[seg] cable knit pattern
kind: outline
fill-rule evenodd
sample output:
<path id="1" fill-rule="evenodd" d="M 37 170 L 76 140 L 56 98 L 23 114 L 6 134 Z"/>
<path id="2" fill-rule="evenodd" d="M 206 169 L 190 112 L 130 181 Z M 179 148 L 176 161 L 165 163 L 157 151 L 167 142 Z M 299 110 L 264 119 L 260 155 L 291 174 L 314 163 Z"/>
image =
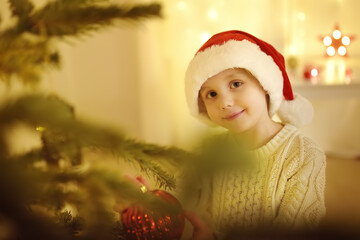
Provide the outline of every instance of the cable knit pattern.
<path id="1" fill-rule="evenodd" d="M 309 227 L 316 226 L 325 213 L 324 195 L 325 181 L 325 156 L 321 148 L 291 125 L 285 125 L 279 133 L 265 145 L 258 149 L 252 151 L 255 163 L 253 168 L 243 171 L 236 171 L 218 174 L 207 187 L 203 188 L 202 197 L 207 199 L 200 202 L 207 205 L 197 209 L 206 209 L 212 225 L 220 232 L 234 227 L 239 228 L 250 228 L 262 226 L 269 223 L 273 226 L 297 228 L 298 227 Z"/>

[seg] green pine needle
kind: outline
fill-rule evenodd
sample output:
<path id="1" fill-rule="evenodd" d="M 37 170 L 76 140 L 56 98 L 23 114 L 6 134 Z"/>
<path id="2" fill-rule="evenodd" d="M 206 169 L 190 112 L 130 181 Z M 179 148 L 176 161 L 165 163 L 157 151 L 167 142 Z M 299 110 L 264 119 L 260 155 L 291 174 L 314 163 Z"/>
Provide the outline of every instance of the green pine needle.
<path id="1" fill-rule="evenodd" d="M 33 4 L 28 0 L 9 0 L 10 7 L 12 14 L 12 16 L 16 16 L 20 18 L 25 18 L 31 13 L 34 8 Z"/>
<path id="2" fill-rule="evenodd" d="M 33 4 L 28 0 L 9 0 L 12 15 L 17 17 L 18 20 L 15 25 L 7 29 L 0 29 L 0 80 L 9 82 L 12 77 L 16 77 L 25 83 L 34 85 L 40 81 L 42 72 L 50 67 L 60 67 L 60 57 L 58 52 L 50 48 L 50 42 L 53 38 L 76 37 L 84 36 L 109 26 L 113 25 L 118 21 L 139 21 L 146 18 L 156 17 L 160 17 L 161 5 L 156 3 L 144 5 L 122 6 L 111 4 L 105 0 L 58 0 L 50 1 L 41 8 L 35 10 Z"/>
<path id="3" fill-rule="evenodd" d="M 120 171 L 123 163 L 137 165 L 146 175 L 154 177 L 160 187 L 172 189 L 176 186 L 174 176 L 164 170 L 163 162 L 179 165 L 191 157 L 189 153 L 176 148 L 144 143 L 127 138 L 122 132 L 92 124 L 75 118 L 72 106 L 54 95 L 30 94 L 7 100 L 0 107 L 0 192 L 5 193 L 0 199 L 0 223 L 11 223 L 8 239 L 79 239 L 109 239 L 115 225 L 111 203 L 116 196 L 120 201 L 135 202 L 157 212 L 179 210 L 172 207 L 150 194 L 145 194 L 140 191 L 137 185 L 124 179 Z M 36 9 L 30 0 L 8 0 L 14 24 L 6 29 L 0 29 L 0 80 L 9 82 L 15 78 L 26 84 L 34 84 L 40 81 L 42 73 L 49 67 L 60 67 L 61 62 L 60 55 L 53 45 L 55 39 L 84 36 L 119 22 L 134 22 L 153 17 L 160 17 L 161 4 L 129 5 L 116 5 L 107 0 L 53 0 Z M 38 129 L 43 145 L 20 155 L 12 155 L 7 142 L 8 131 L 19 124 L 27 126 L 34 131 Z M 90 150 L 95 148 L 115 153 L 122 161 L 115 170 L 111 157 L 98 156 L 98 161 L 83 159 L 82 150 Z M 70 206 L 77 210 L 77 215 L 73 216 L 71 212 L 63 209 Z"/>
<path id="4" fill-rule="evenodd" d="M 0 79 L 10 79 L 11 76 L 16 76 L 25 83 L 35 83 L 39 81 L 41 77 L 41 73 L 47 68 L 52 67 L 59 67 L 60 63 L 60 58 L 58 53 L 50 51 L 47 41 L 38 41 L 34 39 L 19 38 L 15 39 L 11 38 L 0 38 L 0 52 L 2 53 L 0 57 Z"/>
<path id="5" fill-rule="evenodd" d="M 72 216 L 71 211 L 66 211 L 65 209 L 65 211 L 57 213 L 55 216 L 56 220 L 57 223 L 64 227 L 69 231 L 71 235 L 75 236 L 75 235 L 79 234 L 79 233 L 83 227 L 83 219 L 77 216 Z"/>
<path id="6" fill-rule="evenodd" d="M 76 37 L 102 28 L 109 25 L 113 25 L 115 20 L 139 20 L 151 17 L 160 17 L 160 4 L 153 4 L 129 7 L 127 6 L 109 5 L 105 6 L 86 6 L 71 4 L 70 5 L 64 4 L 60 1 L 54 1 L 49 3 L 29 17 L 29 25 L 22 25 L 22 31 L 27 31 L 39 35 L 44 35 L 48 37 Z"/>
<path id="7" fill-rule="evenodd" d="M 67 158 L 72 161 L 71 165 L 79 161 L 73 162 L 72 156 L 76 156 L 76 148 L 87 147 L 98 147 L 106 149 L 118 154 L 123 160 L 138 164 L 143 172 L 154 177 L 160 186 L 171 189 L 175 188 L 175 181 L 173 176 L 165 172 L 156 161 L 159 155 L 174 162 L 180 163 L 180 158 L 189 156 L 186 152 L 175 148 L 170 148 L 143 143 L 128 138 L 123 134 L 112 129 L 101 127 L 78 120 L 73 117 L 73 110 L 69 105 L 57 97 L 37 95 L 27 95 L 15 100 L 11 101 L 0 109 L 0 125 L 5 126 L 11 124 L 15 121 L 20 121 L 34 128 L 38 126 L 44 126 L 46 134 L 46 129 L 56 130 L 55 134 L 50 135 L 51 141 L 51 152 L 60 154 L 61 159 Z"/>

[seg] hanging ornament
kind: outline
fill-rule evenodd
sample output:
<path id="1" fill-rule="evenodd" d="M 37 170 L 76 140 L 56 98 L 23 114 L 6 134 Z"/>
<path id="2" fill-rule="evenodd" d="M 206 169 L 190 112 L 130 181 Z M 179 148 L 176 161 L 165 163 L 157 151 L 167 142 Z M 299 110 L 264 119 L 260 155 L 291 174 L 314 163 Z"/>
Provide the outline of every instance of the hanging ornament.
<path id="1" fill-rule="evenodd" d="M 320 36 L 320 38 L 323 43 L 326 47 L 326 56 L 331 57 L 336 55 L 343 56 L 347 56 L 348 53 L 347 48 L 354 39 L 354 36 L 352 36 L 344 35 L 340 30 L 339 26 L 336 24 L 334 28 L 334 29 L 330 35 Z"/>
<path id="2" fill-rule="evenodd" d="M 148 191 L 147 187 L 143 184 L 140 189 L 146 194 L 152 194 L 156 197 L 166 201 L 166 202 L 175 207 L 179 211 L 171 211 L 167 213 L 163 211 L 159 212 L 156 212 L 152 210 L 144 209 L 144 207 L 134 204 L 122 211 L 121 219 L 123 224 L 124 232 L 126 239 L 133 240 L 148 240 L 152 239 L 163 240 L 178 240 L 181 238 L 184 227 L 185 220 L 181 205 L 177 199 L 174 196 L 167 192 L 162 190 L 156 190 Z"/>

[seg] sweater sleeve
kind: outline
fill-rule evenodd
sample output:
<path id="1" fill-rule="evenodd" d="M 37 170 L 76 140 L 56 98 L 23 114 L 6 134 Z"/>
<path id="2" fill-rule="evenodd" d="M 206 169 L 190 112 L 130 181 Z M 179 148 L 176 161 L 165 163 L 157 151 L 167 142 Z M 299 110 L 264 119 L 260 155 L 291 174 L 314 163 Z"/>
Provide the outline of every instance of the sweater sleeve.
<path id="1" fill-rule="evenodd" d="M 324 152 L 313 142 L 307 138 L 300 138 L 300 146 L 297 150 L 298 155 L 293 159 L 290 162 L 284 170 L 283 177 L 285 181 L 285 186 L 281 201 L 276 213 L 275 225 L 293 228 L 309 228 L 316 227 L 325 214 L 324 192 L 325 186 L 325 174 L 326 160 Z"/>

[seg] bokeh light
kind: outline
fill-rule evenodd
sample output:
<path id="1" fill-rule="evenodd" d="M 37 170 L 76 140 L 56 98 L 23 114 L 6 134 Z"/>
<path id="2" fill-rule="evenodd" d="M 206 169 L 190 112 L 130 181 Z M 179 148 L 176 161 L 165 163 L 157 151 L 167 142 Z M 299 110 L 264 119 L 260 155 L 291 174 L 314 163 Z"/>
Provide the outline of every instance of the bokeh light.
<path id="1" fill-rule="evenodd" d="M 350 43 L 350 38 L 348 36 L 344 36 L 342 39 L 342 43 L 345 45 L 349 45 Z"/>
<path id="2" fill-rule="evenodd" d="M 340 31 L 336 29 L 336 30 L 333 31 L 333 37 L 336 39 L 340 39 L 341 35 L 341 32 Z"/>
<path id="3" fill-rule="evenodd" d="M 344 46 L 340 46 L 338 49 L 338 54 L 342 56 L 344 56 L 346 53 L 346 48 Z"/>
<path id="4" fill-rule="evenodd" d="M 333 56 L 335 53 L 336 52 L 334 47 L 330 46 L 326 49 L 326 51 L 329 56 Z"/>
<path id="5" fill-rule="evenodd" d="M 330 46 L 332 42 L 331 37 L 327 36 L 325 38 L 324 36 L 323 42 L 325 46 Z"/>

